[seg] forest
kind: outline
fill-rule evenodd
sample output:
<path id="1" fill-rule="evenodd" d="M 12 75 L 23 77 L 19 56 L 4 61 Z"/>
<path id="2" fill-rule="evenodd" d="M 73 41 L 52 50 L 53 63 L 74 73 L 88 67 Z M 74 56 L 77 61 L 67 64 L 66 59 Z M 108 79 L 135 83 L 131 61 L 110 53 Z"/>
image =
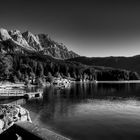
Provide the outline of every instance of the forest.
<path id="1" fill-rule="evenodd" d="M 54 77 L 58 77 L 69 78 L 77 81 L 84 80 L 94 81 L 95 80 L 103 81 L 108 80 L 136 80 L 140 79 L 139 75 L 135 72 L 128 71 L 126 70 L 118 69 L 103 67 L 97 67 L 85 65 L 78 62 L 74 62 L 56 59 L 46 55 L 43 55 L 39 53 L 16 52 L 2 53 L 1 51 L 0 56 L 0 80 L 3 81 L 19 82 L 34 83 L 51 82 L 52 82 L 53 78 Z"/>

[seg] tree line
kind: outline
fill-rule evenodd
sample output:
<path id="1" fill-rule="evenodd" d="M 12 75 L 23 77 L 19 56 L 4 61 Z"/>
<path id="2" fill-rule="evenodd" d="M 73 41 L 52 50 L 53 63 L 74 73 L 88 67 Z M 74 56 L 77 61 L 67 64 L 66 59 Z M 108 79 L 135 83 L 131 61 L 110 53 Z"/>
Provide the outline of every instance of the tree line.
<path id="1" fill-rule="evenodd" d="M 98 80 L 135 80 L 139 79 L 139 75 L 135 72 L 128 71 L 126 70 L 122 70 L 110 68 L 96 68 L 92 66 L 83 65 L 83 64 L 76 62 L 72 62 L 61 60 L 57 60 L 38 54 L 35 53 L 29 54 L 19 52 L 17 53 L 10 53 L 8 54 L 0 53 L 0 80 L 2 81 L 7 80 L 12 82 L 23 81 L 28 83 L 29 81 L 34 82 L 44 82 L 48 81 L 51 82 L 53 76 L 58 77 L 64 77 L 74 79 L 78 81 L 83 80 L 91 80 L 89 81 Z"/>

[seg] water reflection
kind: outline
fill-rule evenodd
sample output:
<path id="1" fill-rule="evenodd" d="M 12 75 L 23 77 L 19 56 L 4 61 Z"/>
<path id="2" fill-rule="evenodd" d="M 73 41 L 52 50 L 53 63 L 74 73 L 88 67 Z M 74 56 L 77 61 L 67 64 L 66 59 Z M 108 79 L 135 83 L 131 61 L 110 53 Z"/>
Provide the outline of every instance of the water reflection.
<path id="1" fill-rule="evenodd" d="M 127 139 L 131 140 L 140 139 L 140 103 L 139 99 L 140 95 L 140 84 L 104 84 L 82 83 L 71 84 L 71 88 L 62 90 L 58 90 L 53 87 L 46 87 L 44 90 L 43 99 L 37 100 L 32 100 L 24 101 L 22 105 L 27 108 L 30 112 L 33 122 L 41 126 L 42 127 L 49 128 L 73 139 L 80 140 L 89 140 L 94 139 L 99 140 L 106 139 L 110 140 L 115 139 Z"/>
<path id="2" fill-rule="evenodd" d="M 103 98 L 103 99 L 110 96 L 111 97 L 136 97 L 134 96 L 139 97 L 140 85 L 138 84 L 101 84 L 85 83 L 78 83 L 80 84 L 76 84 L 72 85 L 71 89 L 67 89 L 62 91 L 61 94 L 64 97 L 72 98 L 77 99 L 94 98 Z"/>

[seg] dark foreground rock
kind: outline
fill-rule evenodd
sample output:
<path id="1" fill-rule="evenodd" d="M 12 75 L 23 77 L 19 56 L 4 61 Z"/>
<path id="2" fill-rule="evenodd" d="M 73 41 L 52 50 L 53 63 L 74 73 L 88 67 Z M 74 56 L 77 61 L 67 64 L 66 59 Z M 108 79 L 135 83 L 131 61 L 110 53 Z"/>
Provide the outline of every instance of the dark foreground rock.
<path id="1" fill-rule="evenodd" d="M 0 105 L 0 140 L 8 139 L 13 140 L 24 140 L 28 139 L 37 140 L 71 140 L 61 135 L 51 131 L 47 129 L 41 128 L 38 126 L 32 123 L 29 114 L 29 112 L 25 109 L 19 105 L 10 105 L 6 104 L 4 105 Z"/>
<path id="2" fill-rule="evenodd" d="M 29 140 L 27 139 L 36 140 L 69 140 L 71 139 L 67 138 L 66 137 L 49 130 L 44 128 L 40 128 L 40 127 L 32 123 L 28 122 L 17 122 L 8 129 L 5 131 L 0 135 L 0 139 L 9 139 L 10 137 L 10 140 Z"/>

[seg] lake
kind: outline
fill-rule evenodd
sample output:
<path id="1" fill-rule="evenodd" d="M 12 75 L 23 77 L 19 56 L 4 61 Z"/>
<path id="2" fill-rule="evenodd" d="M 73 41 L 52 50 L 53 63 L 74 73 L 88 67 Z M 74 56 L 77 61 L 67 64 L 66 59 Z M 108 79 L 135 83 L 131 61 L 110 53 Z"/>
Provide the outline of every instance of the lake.
<path id="1" fill-rule="evenodd" d="M 110 140 L 135 140 L 140 139 L 140 84 L 113 84 L 105 83 L 107 84 L 100 83 L 102 84 L 86 83 L 74 83 L 67 89 L 59 90 L 53 87 L 45 87 L 44 92 L 43 99 L 27 100 L 29 101 L 21 100 L 17 100 L 17 103 L 21 104 L 30 111 L 30 114 L 33 122 L 44 128 L 48 128 L 69 138 L 76 140 L 101 140 L 105 139 Z"/>

